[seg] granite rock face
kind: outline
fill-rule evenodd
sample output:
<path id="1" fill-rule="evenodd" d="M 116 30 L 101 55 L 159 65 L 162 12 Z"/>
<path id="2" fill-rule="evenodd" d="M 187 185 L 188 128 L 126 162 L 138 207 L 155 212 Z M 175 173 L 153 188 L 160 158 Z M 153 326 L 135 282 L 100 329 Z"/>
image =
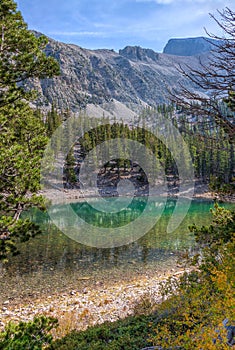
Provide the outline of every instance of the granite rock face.
<path id="1" fill-rule="evenodd" d="M 200 55 L 213 49 L 214 45 L 219 43 L 219 41 L 202 37 L 198 37 L 194 38 L 186 38 L 174 39 L 170 39 L 166 45 L 163 51 L 163 53 L 172 55 L 183 56 L 189 56 Z"/>
<path id="2" fill-rule="evenodd" d="M 35 88 L 38 92 L 37 106 L 41 108 L 49 108 L 52 103 L 60 110 L 65 110 L 69 109 L 76 112 L 91 105 L 96 106 L 108 105 L 117 102 L 119 107 L 123 105 L 133 111 L 138 109 L 138 106 L 145 106 L 146 104 L 152 106 L 169 101 L 168 90 L 169 87 L 174 88 L 176 91 L 180 89 L 180 83 L 191 87 L 191 83 L 177 70 L 177 66 L 186 64 L 192 66 L 197 67 L 199 63 L 199 58 L 195 56 L 188 57 L 174 56 L 154 52 L 153 50 L 129 46 L 125 48 L 118 53 L 112 50 L 103 49 L 95 50 L 88 50 L 75 45 L 58 42 L 49 38 L 49 42 L 46 48 L 46 54 L 52 56 L 60 63 L 61 75 L 55 78 L 38 81 L 35 80 L 30 82 L 31 86 Z"/>

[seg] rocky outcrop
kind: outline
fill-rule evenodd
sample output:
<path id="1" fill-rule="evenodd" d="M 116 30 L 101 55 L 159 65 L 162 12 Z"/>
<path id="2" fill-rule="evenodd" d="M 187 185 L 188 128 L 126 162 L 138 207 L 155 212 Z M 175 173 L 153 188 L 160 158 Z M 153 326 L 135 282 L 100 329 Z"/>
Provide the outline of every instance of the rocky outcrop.
<path id="1" fill-rule="evenodd" d="M 199 37 L 195 37 L 197 38 L 186 38 L 174 39 L 170 39 L 166 45 L 163 51 L 163 53 L 172 55 L 183 56 L 189 56 L 200 55 L 206 52 L 210 51 L 215 47 L 214 44 L 218 44 L 220 42 L 209 38 Z"/>
<path id="2" fill-rule="evenodd" d="M 150 49 L 144 49 L 138 46 L 128 46 L 123 49 L 124 50 L 119 50 L 119 54 L 131 60 L 136 61 L 149 62 L 149 63 L 153 62 L 157 62 L 159 58 L 159 54 Z"/>

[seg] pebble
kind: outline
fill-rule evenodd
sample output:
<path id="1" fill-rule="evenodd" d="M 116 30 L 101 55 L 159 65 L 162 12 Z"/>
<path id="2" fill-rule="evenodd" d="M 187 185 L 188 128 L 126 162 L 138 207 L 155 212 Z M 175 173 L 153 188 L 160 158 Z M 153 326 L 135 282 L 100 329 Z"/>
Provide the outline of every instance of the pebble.
<path id="1" fill-rule="evenodd" d="M 159 291 L 159 286 L 160 282 L 165 281 L 169 273 L 166 275 L 164 274 L 151 277 L 142 277 L 132 281 L 119 283 L 109 286 L 99 285 L 94 289 L 84 288 L 82 292 L 72 290 L 67 293 L 45 296 L 45 298 L 33 300 L 24 304 L 23 302 L 19 305 L 14 306 L 9 303 L 5 304 L 9 307 L 3 306 L 0 312 L 0 329 L 3 329 L 4 325 L 10 320 L 19 321 L 19 320 L 26 321 L 32 320 L 35 315 L 42 314 L 58 318 L 61 328 L 65 328 L 64 325 L 65 319 L 69 324 L 71 329 L 66 328 L 68 332 L 73 329 L 81 330 L 86 328 L 90 325 L 98 324 L 107 321 L 114 321 L 118 319 L 126 317 L 132 314 L 138 302 L 142 301 L 144 297 L 148 296 L 154 303 L 162 301 Z M 182 269 L 178 271 L 174 270 L 173 274 L 178 276 L 184 272 Z"/>

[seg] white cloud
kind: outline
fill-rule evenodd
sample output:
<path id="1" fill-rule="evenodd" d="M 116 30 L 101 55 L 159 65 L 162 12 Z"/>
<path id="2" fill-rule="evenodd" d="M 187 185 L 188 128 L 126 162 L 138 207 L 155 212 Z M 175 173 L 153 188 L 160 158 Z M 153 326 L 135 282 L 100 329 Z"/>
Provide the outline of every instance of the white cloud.
<path id="1" fill-rule="evenodd" d="M 174 0 L 153 0 L 155 2 L 159 4 L 169 4 L 174 2 Z M 147 0 L 147 1 L 151 1 L 152 0 Z"/>
<path id="2" fill-rule="evenodd" d="M 96 37 L 100 36 L 102 37 L 106 35 L 108 33 L 103 32 L 87 31 L 55 31 L 47 33 L 50 35 L 54 35 L 69 36 L 87 36 Z"/>

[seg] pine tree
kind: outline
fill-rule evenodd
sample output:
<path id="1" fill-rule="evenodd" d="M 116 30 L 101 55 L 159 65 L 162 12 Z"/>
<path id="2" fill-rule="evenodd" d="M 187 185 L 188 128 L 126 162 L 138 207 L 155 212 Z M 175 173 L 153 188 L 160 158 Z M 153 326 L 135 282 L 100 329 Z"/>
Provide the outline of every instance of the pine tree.
<path id="1" fill-rule="evenodd" d="M 45 128 L 41 117 L 30 108 L 28 101 L 35 95 L 23 87 L 30 78 L 42 78 L 51 76 L 59 73 L 59 66 L 51 57 L 47 57 L 42 50 L 46 44 L 46 37 L 37 38 L 27 29 L 27 25 L 24 21 L 13 0 L 1 0 L 0 5 L 0 218 L 0 259 L 5 259 L 10 252 L 15 254 L 17 242 L 26 240 L 37 233 L 37 229 L 34 224 L 20 218 L 21 212 L 33 205 L 42 205 L 42 198 L 35 196 L 40 187 L 40 160 L 47 140 Z"/>
<path id="2" fill-rule="evenodd" d="M 9 103 L 14 103 L 18 100 L 24 98 L 28 98 L 31 93 L 22 87 L 28 79 L 37 77 L 42 78 L 51 77 L 55 74 L 59 74 L 59 68 L 52 57 L 47 57 L 43 50 L 47 44 L 47 40 L 45 36 L 36 37 L 32 32 L 28 30 L 27 25 L 24 21 L 22 15 L 17 9 L 16 3 L 11 0 L 1 0 L 0 5 L 0 107 L 4 106 Z"/>

